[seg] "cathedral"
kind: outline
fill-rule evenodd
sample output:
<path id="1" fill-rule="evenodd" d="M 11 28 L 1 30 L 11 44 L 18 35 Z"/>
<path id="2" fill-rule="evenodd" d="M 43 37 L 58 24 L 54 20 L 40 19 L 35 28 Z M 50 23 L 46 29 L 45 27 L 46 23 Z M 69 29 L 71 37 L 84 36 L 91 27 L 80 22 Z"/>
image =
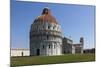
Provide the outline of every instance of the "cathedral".
<path id="1" fill-rule="evenodd" d="M 83 51 L 84 41 L 83 37 L 80 37 L 79 43 L 73 43 L 73 40 L 69 38 L 64 37 L 62 41 L 62 53 L 65 54 L 74 54 L 81 53 L 82 55 Z"/>

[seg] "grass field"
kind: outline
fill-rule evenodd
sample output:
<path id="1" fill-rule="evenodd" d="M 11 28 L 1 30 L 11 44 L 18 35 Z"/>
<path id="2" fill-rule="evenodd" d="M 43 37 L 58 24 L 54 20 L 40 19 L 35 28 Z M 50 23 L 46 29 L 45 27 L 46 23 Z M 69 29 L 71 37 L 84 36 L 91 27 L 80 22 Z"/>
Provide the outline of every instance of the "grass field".
<path id="1" fill-rule="evenodd" d="M 84 62 L 95 61 L 95 54 L 74 54 L 76 55 L 70 54 L 66 54 L 68 55 L 53 56 L 34 56 L 20 57 L 11 57 L 11 67 L 19 66 L 30 65 L 36 65 L 49 64 L 53 64 L 62 63 L 66 63 L 79 62 Z"/>

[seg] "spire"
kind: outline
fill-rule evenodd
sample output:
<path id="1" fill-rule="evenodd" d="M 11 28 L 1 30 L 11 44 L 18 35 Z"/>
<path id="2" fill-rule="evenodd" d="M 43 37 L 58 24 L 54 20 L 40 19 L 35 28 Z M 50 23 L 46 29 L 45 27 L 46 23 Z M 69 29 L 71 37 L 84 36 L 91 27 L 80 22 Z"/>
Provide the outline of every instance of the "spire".
<path id="1" fill-rule="evenodd" d="M 42 15 L 45 14 L 50 14 L 50 9 L 47 7 L 46 6 L 43 10 Z"/>

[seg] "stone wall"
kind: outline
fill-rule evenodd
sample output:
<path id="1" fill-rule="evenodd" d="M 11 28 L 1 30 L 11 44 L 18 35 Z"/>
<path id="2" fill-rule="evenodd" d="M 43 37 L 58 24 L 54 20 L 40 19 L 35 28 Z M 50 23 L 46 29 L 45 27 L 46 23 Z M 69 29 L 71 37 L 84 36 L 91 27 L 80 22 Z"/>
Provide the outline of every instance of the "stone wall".
<path id="1" fill-rule="evenodd" d="M 29 56 L 30 54 L 29 49 L 11 49 L 11 56 Z"/>

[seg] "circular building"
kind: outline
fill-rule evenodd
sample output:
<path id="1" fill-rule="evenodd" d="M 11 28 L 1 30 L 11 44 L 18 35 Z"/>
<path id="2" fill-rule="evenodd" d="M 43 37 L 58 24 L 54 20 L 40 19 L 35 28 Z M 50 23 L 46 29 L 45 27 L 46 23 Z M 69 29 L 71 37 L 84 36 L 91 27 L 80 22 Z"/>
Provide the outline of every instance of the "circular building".
<path id="1" fill-rule="evenodd" d="M 60 26 L 56 20 L 51 14 L 51 12 L 49 8 L 45 7 L 42 12 L 41 16 L 37 17 L 34 21 L 31 26 L 30 33 L 30 54 L 31 56 L 36 55 L 50 56 L 53 55 L 61 55 L 62 53 L 62 33 L 60 27 Z"/>

